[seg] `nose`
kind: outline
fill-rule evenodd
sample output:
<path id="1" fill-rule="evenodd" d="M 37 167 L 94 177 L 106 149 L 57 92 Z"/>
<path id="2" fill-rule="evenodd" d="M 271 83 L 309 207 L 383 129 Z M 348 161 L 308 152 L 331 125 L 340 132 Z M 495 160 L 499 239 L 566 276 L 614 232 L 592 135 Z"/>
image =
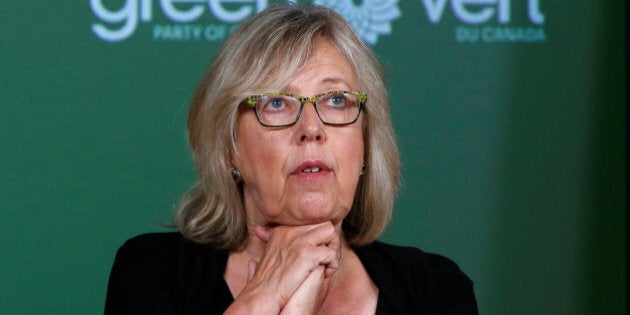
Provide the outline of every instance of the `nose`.
<path id="1" fill-rule="evenodd" d="M 299 138 L 299 142 L 310 142 L 308 141 L 322 142 L 326 140 L 324 125 L 320 119 L 316 111 L 315 106 L 311 103 L 305 103 L 302 109 L 302 112 L 299 119 L 297 123 L 297 132 L 296 134 Z"/>

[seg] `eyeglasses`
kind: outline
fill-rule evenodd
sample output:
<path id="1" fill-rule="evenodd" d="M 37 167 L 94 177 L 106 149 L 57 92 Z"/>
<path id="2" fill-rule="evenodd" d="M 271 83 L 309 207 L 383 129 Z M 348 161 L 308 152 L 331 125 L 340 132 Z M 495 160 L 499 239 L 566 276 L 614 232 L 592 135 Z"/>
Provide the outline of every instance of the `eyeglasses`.
<path id="1" fill-rule="evenodd" d="M 277 93 L 266 93 L 247 97 L 243 103 L 253 108 L 260 124 L 269 127 L 282 127 L 294 125 L 299 120 L 304 104 L 308 103 L 312 103 L 320 120 L 327 125 L 341 126 L 352 124 L 356 122 L 367 99 L 367 94 L 362 92 L 340 91 L 332 91 L 309 97 L 305 97 L 293 94 Z"/>

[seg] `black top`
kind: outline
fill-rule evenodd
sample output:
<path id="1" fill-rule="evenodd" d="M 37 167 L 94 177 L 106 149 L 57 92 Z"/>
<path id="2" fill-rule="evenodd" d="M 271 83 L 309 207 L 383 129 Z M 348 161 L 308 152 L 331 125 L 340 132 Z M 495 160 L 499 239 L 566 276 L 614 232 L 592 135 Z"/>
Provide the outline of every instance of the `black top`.
<path id="1" fill-rule="evenodd" d="M 195 243 L 186 239 L 177 232 L 140 235 L 126 242 L 118 251 L 110 276 L 105 309 L 105 314 L 221 314 L 233 301 L 233 297 L 223 277 L 229 252 L 209 246 Z M 442 256 L 426 253 L 416 248 L 393 246 L 376 241 L 369 245 L 353 248 L 373 282 L 379 288 L 376 314 L 478 314 L 471 281 L 453 262 Z"/>

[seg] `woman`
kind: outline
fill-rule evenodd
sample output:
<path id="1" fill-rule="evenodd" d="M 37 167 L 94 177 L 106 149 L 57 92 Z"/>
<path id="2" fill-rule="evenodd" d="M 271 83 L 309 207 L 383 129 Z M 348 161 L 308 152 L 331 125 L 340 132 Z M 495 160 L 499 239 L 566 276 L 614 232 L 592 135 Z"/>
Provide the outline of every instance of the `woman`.
<path id="1" fill-rule="evenodd" d="M 190 109 L 188 127 L 199 183 L 189 190 L 179 207 L 176 222 L 180 232 L 143 235 L 128 241 L 119 251 L 111 273 L 105 313 L 198 314 L 375 314 L 476 314 L 476 306 L 471 282 L 450 260 L 415 249 L 392 246 L 375 241 L 389 221 L 399 180 L 398 154 L 389 116 L 389 107 L 380 66 L 369 50 L 340 16 L 329 9 L 303 6 L 286 6 L 267 9 L 238 28 L 223 45 L 198 88 Z"/>

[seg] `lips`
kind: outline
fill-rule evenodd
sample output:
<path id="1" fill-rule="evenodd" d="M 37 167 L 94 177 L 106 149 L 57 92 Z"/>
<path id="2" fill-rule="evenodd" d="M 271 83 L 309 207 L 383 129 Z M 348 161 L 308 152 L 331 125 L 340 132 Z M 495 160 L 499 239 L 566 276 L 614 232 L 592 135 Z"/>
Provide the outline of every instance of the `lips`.
<path id="1" fill-rule="evenodd" d="M 298 175 L 305 174 L 305 175 L 312 174 L 318 174 L 327 173 L 331 171 L 331 170 L 324 162 L 320 161 L 308 161 L 299 165 L 293 172 L 294 175 Z"/>

